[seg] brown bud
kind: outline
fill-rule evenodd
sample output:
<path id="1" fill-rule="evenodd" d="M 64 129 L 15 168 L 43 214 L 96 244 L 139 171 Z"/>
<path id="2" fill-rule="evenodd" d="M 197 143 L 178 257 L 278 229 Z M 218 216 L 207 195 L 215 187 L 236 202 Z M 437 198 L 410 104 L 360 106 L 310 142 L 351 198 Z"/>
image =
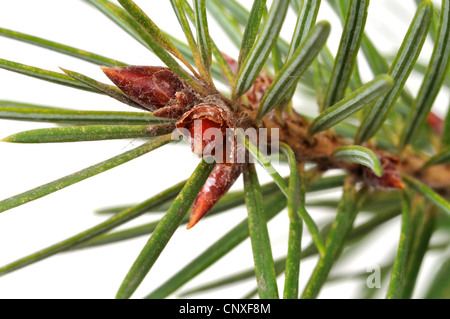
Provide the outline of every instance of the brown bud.
<path id="1" fill-rule="evenodd" d="M 380 188 L 388 188 L 401 189 L 405 188 L 398 169 L 398 159 L 390 155 L 386 154 L 380 155 L 379 153 L 380 160 L 383 170 L 383 174 L 381 177 L 377 177 L 369 168 L 363 167 L 363 176 L 367 183 L 375 187 Z"/>
<path id="2" fill-rule="evenodd" d="M 435 133 L 439 135 L 441 135 L 443 130 L 443 124 L 444 124 L 442 119 L 432 112 L 430 112 L 427 118 L 427 122 Z"/>
<path id="3" fill-rule="evenodd" d="M 212 172 L 206 181 L 200 192 L 196 198 L 193 205 L 189 223 L 187 229 L 191 228 L 212 209 L 215 204 L 224 196 L 240 175 L 243 169 L 243 164 L 237 163 L 232 165 L 216 164 Z"/>
<path id="4" fill-rule="evenodd" d="M 146 66 L 126 66 L 124 67 L 102 67 L 102 69 L 109 79 L 130 98 L 148 110 L 153 111 L 167 107 L 174 107 L 180 109 L 178 110 L 167 110 L 161 113 L 162 117 L 172 117 L 179 116 L 183 113 L 181 109 L 184 110 L 195 102 L 195 96 L 186 87 L 185 83 L 173 72 L 169 69 L 164 67 Z"/>
<path id="5" fill-rule="evenodd" d="M 191 142 L 192 150 L 195 154 L 202 156 L 206 153 L 215 156 L 217 161 L 221 163 L 227 162 L 232 163 L 232 161 L 227 160 L 223 157 L 228 156 L 233 156 L 234 152 L 229 152 L 227 156 L 226 147 L 227 128 L 232 128 L 232 114 L 228 109 L 212 104 L 206 103 L 202 103 L 187 112 L 177 121 L 176 126 Z M 209 131 L 209 129 L 216 129 L 213 131 Z M 184 131 L 180 129 L 186 129 Z"/>
<path id="6" fill-rule="evenodd" d="M 233 58 L 225 54 L 226 53 L 221 52 L 224 58 L 231 70 L 234 75 L 237 75 L 238 66 L 238 62 Z"/>
<path id="7" fill-rule="evenodd" d="M 263 97 L 267 91 L 269 87 L 273 81 L 269 75 L 263 71 L 261 71 L 255 80 L 253 84 L 247 92 L 246 95 L 252 107 L 256 110 L 259 106 L 261 102 Z M 222 53 L 228 65 L 234 74 L 237 75 L 238 64 L 236 60 L 227 55 Z"/>
<path id="8" fill-rule="evenodd" d="M 271 77 L 266 73 L 262 70 L 255 80 L 249 91 L 247 91 L 246 95 L 250 103 L 255 110 L 258 109 L 259 106 L 263 98 L 269 87 L 273 81 Z"/>

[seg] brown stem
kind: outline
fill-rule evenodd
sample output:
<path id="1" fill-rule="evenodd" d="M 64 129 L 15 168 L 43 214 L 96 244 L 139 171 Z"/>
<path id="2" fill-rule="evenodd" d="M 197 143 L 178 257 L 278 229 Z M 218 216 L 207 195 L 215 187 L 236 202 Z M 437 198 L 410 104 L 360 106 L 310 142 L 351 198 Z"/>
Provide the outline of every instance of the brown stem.
<path id="1" fill-rule="evenodd" d="M 385 169 L 385 175 L 387 171 L 390 176 L 385 176 L 374 182 L 375 174 L 367 181 L 367 172 L 360 165 L 344 162 L 336 159 L 331 155 L 337 148 L 351 144 L 348 140 L 341 137 L 332 132 L 327 132 L 319 133 L 314 136 L 312 141 L 308 139 L 307 132 L 309 123 L 294 111 L 292 109 L 288 115 L 284 114 L 284 124 L 279 122 L 273 112 L 268 114 L 264 119 L 264 126 L 267 128 L 269 133 L 273 129 L 278 129 L 280 142 L 287 143 L 293 150 L 299 162 L 304 161 L 316 163 L 319 169 L 324 171 L 335 168 L 344 169 L 368 183 L 377 186 L 386 187 L 401 188 L 401 180 L 395 180 L 395 174 L 399 177 L 404 174 L 413 176 L 444 196 L 450 195 L 450 165 L 438 165 L 423 169 L 425 163 L 427 159 L 414 153 L 411 149 L 407 149 L 400 160 L 395 156 L 387 152 L 368 145 L 379 157 Z"/>

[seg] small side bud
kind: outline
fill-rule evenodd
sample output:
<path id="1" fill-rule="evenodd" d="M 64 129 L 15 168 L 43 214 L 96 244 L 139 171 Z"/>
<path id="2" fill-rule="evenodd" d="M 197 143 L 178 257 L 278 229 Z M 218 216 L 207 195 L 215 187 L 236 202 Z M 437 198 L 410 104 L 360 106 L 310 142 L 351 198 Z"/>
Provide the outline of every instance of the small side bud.
<path id="1" fill-rule="evenodd" d="M 254 110 L 258 109 L 263 97 L 267 91 L 273 80 L 265 71 L 261 71 L 255 80 L 255 81 L 246 94 L 247 98 L 251 105 Z M 237 75 L 238 63 L 236 60 L 222 52 L 224 58 L 234 75 Z"/>
<path id="2" fill-rule="evenodd" d="M 259 106 L 262 100 L 268 89 L 273 81 L 271 77 L 266 73 L 262 70 L 260 73 L 255 80 L 255 81 L 251 87 L 247 92 L 246 95 L 250 103 L 255 111 Z"/>
<path id="3" fill-rule="evenodd" d="M 380 160 L 383 170 L 383 174 L 381 177 L 377 177 L 369 168 L 363 167 L 363 176 L 368 184 L 378 188 L 389 189 L 401 189 L 406 188 L 401 178 L 400 174 L 398 170 L 398 159 L 392 156 L 386 154 L 379 156 Z"/>
<path id="4" fill-rule="evenodd" d="M 427 123 L 429 124 L 431 128 L 436 134 L 441 135 L 443 130 L 444 122 L 443 120 L 434 113 L 432 112 L 430 112 L 427 118 Z"/>
<path id="5" fill-rule="evenodd" d="M 188 129 L 183 132 L 189 131 L 189 136 L 185 136 L 190 140 L 193 153 L 203 157 L 211 155 L 215 157 L 218 163 L 231 163 L 234 162 L 223 157 L 228 153 L 229 157 L 234 156 L 234 152 L 226 152 L 225 147 L 226 147 L 227 129 L 233 127 L 231 119 L 232 115 L 229 110 L 210 103 L 202 103 L 187 112 L 177 121 L 176 126 L 179 129 Z"/>

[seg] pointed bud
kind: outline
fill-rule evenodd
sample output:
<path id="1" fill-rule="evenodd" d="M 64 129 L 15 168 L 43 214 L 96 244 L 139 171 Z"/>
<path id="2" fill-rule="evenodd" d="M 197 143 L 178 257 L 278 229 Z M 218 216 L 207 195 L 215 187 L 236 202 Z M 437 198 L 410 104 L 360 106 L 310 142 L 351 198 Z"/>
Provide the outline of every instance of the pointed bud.
<path id="1" fill-rule="evenodd" d="M 146 66 L 127 66 L 123 67 L 102 67 L 103 71 L 110 80 L 131 99 L 151 111 L 154 111 L 166 107 L 173 107 L 186 110 L 187 107 L 192 106 L 195 100 L 195 96 L 189 90 L 184 82 L 173 72 L 169 69 L 164 67 Z M 166 110 L 164 117 L 179 116 L 182 112 Z M 185 105 L 190 102 L 192 105 Z"/>
<path id="2" fill-rule="evenodd" d="M 212 172 L 206 181 L 200 192 L 195 200 L 193 205 L 189 223 L 187 229 L 191 228 L 212 209 L 215 204 L 223 197 L 238 178 L 243 170 L 243 164 L 239 163 L 236 163 L 232 165 L 216 164 Z"/>

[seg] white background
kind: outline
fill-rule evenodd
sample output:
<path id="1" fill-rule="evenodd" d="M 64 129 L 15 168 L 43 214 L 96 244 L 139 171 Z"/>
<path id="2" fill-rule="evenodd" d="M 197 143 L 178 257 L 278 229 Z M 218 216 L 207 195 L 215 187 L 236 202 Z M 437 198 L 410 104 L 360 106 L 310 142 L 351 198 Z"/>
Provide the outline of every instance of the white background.
<path id="1" fill-rule="evenodd" d="M 0 214 L 0 266 L 55 243 L 103 221 L 104 217 L 93 214 L 94 209 L 121 204 L 140 202 L 189 176 L 198 163 L 186 146 L 171 146 L 160 149 L 124 165 L 43 198 Z M 73 253 L 65 253 L 40 262 L 0 278 L 0 298 L 112 298 L 132 263 L 147 240 L 145 236 L 124 243 Z M 74 46 L 136 65 L 162 65 L 154 56 L 95 9 L 79 0 L 1 0 L 0 27 L 16 30 Z M 0 143 L 0 199 L 6 198 L 69 174 L 133 148 L 141 142 L 133 140 L 109 141 L 59 144 L 14 144 Z M 247 212 L 243 207 L 199 223 L 191 230 L 179 229 L 133 297 L 142 297 L 157 287 L 245 217 Z M 102 110 L 133 111 L 128 107 L 104 96 L 55 85 L 0 69 L 0 99 L 20 101 L 85 110 Z M 416 8 L 413 0 L 374 0 L 371 4 L 367 25 L 368 32 L 382 52 L 394 52 L 398 49 Z M 8 39 L 0 38 L 0 58 L 11 60 L 59 72 L 58 66 L 77 71 L 106 82 L 106 78 L 97 66 L 66 56 Z M 391 256 L 397 244 L 400 224 L 398 218 L 389 227 L 383 227 L 369 238 L 374 245 L 349 257 L 343 271 L 356 270 L 362 271 L 377 264 L 382 265 L 386 257 Z M 230 254 L 187 285 L 191 287 L 251 266 L 253 261 L 248 239 Z M 179 38 L 184 39 L 168 1 L 136 1 L 160 27 Z M 275 258 L 283 256 L 287 248 L 288 215 L 284 212 L 268 224 Z M 349 284 L 328 284 L 321 294 L 322 298 L 355 298 L 365 283 L 360 280 Z M 240 298 L 256 286 L 252 279 L 241 284 L 218 291 L 193 296 L 193 298 Z M 0 120 L 0 139 L 20 131 L 53 126 L 52 124 Z M 332 33 L 328 41 L 330 48 L 336 52 L 341 30 L 340 23 L 324 1 L 317 21 L 328 19 L 332 25 Z M 238 52 L 214 22 L 210 22 L 210 32 L 222 50 L 235 57 Z M 294 12 L 290 10 L 282 34 L 288 40 L 296 23 Z M 436 103 L 436 112 L 443 117 L 448 103 L 448 94 L 441 94 Z M 315 258 L 302 263 L 302 287 L 315 262 Z M 296 107 L 315 111 L 316 107 L 313 100 L 296 100 Z M 330 218 L 334 212 L 311 210 L 311 214 L 318 221 Z M 431 45 L 428 39 L 420 59 L 427 62 L 431 53 Z M 154 216 L 145 216 L 126 225 L 131 226 L 154 220 Z M 424 266 L 424 271 L 435 271 L 435 258 L 429 258 Z M 414 93 L 420 84 L 420 78 L 412 79 L 407 84 Z M 419 294 L 428 284 L 419 279 Z M 261 171 L 260 182 L 269 181 L 269 177 Z M 364 80 L 370 80 L 370 73 L 364 73 L 364 63 L 362 67 Z M 238 179 L 233 189 L 242 188 L 242 180 Z M 250 8 L 252 0 L 242 0 L 245 6 Z M 308 244 L 310 240 L 306 235 L 303 244 Z M 281 172 L 286 173 L 286 167 L 278 167 Z M 280 277 L 280 292 L 284 280 Z"/>

